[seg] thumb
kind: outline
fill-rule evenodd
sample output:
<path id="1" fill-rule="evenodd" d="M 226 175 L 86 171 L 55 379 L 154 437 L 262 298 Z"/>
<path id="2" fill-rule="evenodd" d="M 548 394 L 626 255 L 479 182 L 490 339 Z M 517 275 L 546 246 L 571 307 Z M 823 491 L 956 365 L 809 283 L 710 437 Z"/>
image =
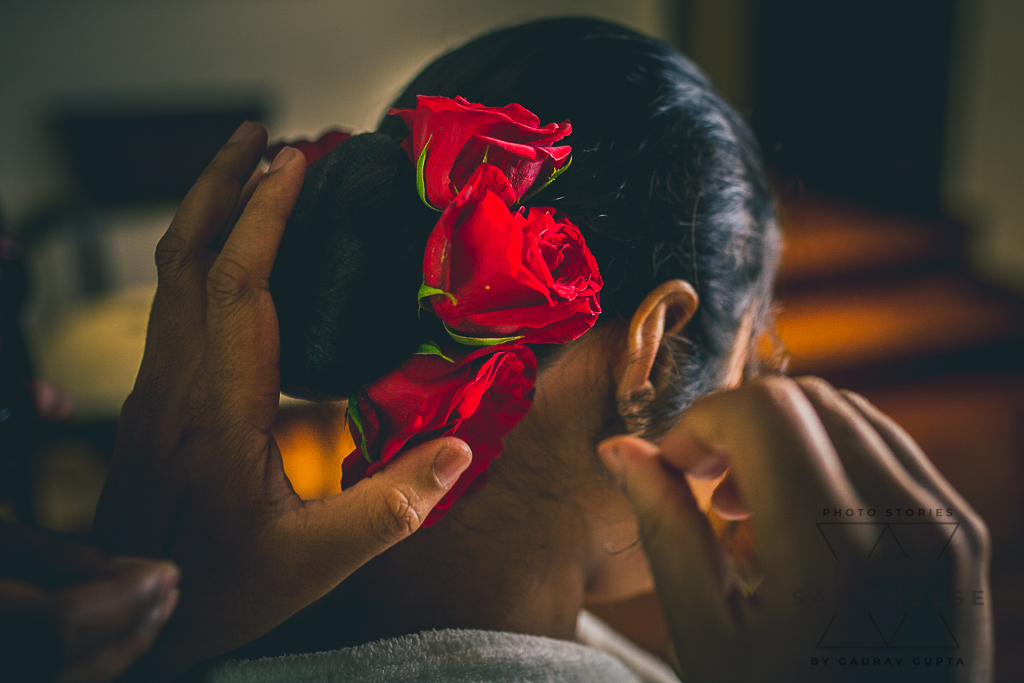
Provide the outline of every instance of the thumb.
<path id="1" fill-rule="evenodd" d="M 722 549 L 707 519 L 700 509 L 683 474 L 665 461 L 656 445 L 634 436 L 617 436 L 601 442 L 598 447 L 598 455 L 619 482 L 637 517 L 641 536 L 679 661 L 706 660 L 708 653 L 720 650 L 729 641 L 734 629 L 734 619 L 727 596 L 731 590 L 732 574 L 729 561 Z M 703 655 L 691 658 L 691 652 Z"/>
<path id="2" fill-rule="evenodd" d="M 307 520 L 320 538 L 331 540 L 339 567 L 346 567 L 345 576 L 369 560 L 417 530 L 429 513 L 472 461 L 472 452 L 466 443 L 456 438 L 448 437 L 424 443 L 403 453 L 374 475 L 308 509 L 312 518 Z"/>

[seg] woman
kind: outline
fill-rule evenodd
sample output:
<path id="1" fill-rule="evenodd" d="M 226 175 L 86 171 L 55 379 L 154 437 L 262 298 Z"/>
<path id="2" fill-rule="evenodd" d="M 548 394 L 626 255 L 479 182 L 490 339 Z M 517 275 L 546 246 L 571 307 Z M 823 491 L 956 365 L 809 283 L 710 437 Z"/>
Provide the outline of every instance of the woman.
<path id="1" fill-rule="evenodd" d="M 603 279 L 597 325 L 569 343 L 529 345 L 539 360 L 532 406 L 503 440 L 504 453 L 490 464 L 485 485 L 453 504 L 442 520 L 369 563 L 325 598 L 236 657 L 332 651 L 322 655 L 227 664 L 218 675 L 256 680 L 317 672 L 327 681 L 369 678 L 460 680 L 636 680 L 643 676 L 591 650 L 570 645 L 584 601 L 619 600 L 652 588 L 651 566 L 636 539 L 642 533 L 685 680 L 794 680 L 860 672 L 815 669 L 826 633 L 857 636 L 857 616 L 830 620 L 792 607 L 823 585 L 817 524 L 824 510 L 898 504 L 955 509 L 969 531 L 952 540 L 928 535 L 913 547 L 927 555 L 944 539 L 961 560 L 976 557 L 969 572 L 935 567 L 935 588 L 986 588 L 985 527 L 895 427 L 857 397 L 844 398 L 823 383 L 768 380 L 697 402 L 680 424 L 680 416 L 699 396 L 735 386 L 757 373 L 756 342 L 767 326 L 779 241 L 772 201 L 752 134 L 694 66 L 670 48 L 620 27 L 580 18 L 537 22 L 485 36 L 436 60 L 416 78 L 394 104 L 407 113 L 385 117 L 377 133 L 348 140 L 320 164 L 312 165 L 270 279 L 281 329 L 283 390 L 310 398 L 345 398 L 393 373 L 437 327 L 398 312 L 421 282 L 424 248 L 437 216 L 415 199 L 417 149 L 401 149 L 418 95 L 464 99 L 496 107 L 517 103 L 545 122 L 571 121 L 572 167 L 528 202 L 552 207 L 578 225 Z M 729 464 L 734 472 L 717 487 L 712 503 L 724 518 L 742 519 L 751 507 L 767 579 L 746 598 L 677 472 L 712 480 L 722 475 Z M 879 672 L 903 680 L 918 675 L 973 679 L 988 667 L 987 611 L 969 610 L 950 596 L 947 615 L 971 643 L 968 657 L 937 674 L 897 665 Z M 871 546 L 863 527 L 841 529 L 827 546 L 841 561 L 824 565 L 846 589 L 872 590 L 863 573 L 847 580 L 846 571 L 864 563 L 840 555 Z M 670 431 L 661 451 L 651 443 Z"/>

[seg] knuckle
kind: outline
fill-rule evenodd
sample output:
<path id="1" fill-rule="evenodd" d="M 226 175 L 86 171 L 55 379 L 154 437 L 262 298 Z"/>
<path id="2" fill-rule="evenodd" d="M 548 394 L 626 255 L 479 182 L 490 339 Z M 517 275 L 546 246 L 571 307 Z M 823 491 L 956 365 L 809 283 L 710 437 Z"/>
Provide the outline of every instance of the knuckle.
<path id="1" fill-rule="evenodd" d="M 252 276 L 248 268 L 238 261 L 222 254 L 213 265 L 207 276 L 207 292 L 211 303 L 227 306 L 236 304 L 247 296 L 251 292 L 253 285 Z"/>
<path id="2" fill-rule="evenodd" d="M 980 557 L 990 557 L 991 551 L 991 536 L 988 526 L 980 516 L 972 511 L 964 516 L 962 527 L 963 527 L 966 539 L 972 553 Z"/>
<path id="3" fill-rule="evenodd" d="M 970 533 L 963 525 L 950 536 L 948 530 L 944 537 L 935 536 L 934 541 L 935 547 L 940 548 L 944 550 L 943 555 L 966 559 L 971 557 L 975 554 L 974 539 L 969 538 Z"/>
<path id="4" fill-rule="evenodd" d="M 791 378 L 780 376 L 766 376 L 757 378 L 743 385 L 742 389 L 746 398 L 752 403 L 758 405 L 778 406 L 789 405 L 801 399 L 806 400 L 797 382 Z"/>
<path id="5" fill-rule="evenodd" d="M 219 154 L 210 165 L 202 172 L 193 189 L 196 197 L 197 203 L 208 208 L 213 215 L 223 217 L 233 208 L 237 192 L 240 188 L 238 179 L 233 176 Z"/>
<path id="6" fill-rule="evenodd" d="M 375 537 L 384 544 L 393 544 L 406 537 L 418 529 L 421 524 L 420 515 L 414 504 L 414 497 L 411 492 L 400 487 L 386 487 L 378 492 L 379 498 L 376 505 L 369 506 L 371 528 Z"/>
<path id="7" fill-rule="evenodd" d="M 157 245 L 154 256 L 159 278 L 165 279 L 182 270 L 190 261 L 190 249 L 186 241 L 179 235 L 169 231 L 162 236 Z"/>
<path id="8" fill-rule="evenodd" d="M 812 376 L 801 376 L 794 379 L 795 383 L 806 391 L 807 391 L 830 397 L 838 396 L 838 391 L 828 382 L 820 377 Z"/>

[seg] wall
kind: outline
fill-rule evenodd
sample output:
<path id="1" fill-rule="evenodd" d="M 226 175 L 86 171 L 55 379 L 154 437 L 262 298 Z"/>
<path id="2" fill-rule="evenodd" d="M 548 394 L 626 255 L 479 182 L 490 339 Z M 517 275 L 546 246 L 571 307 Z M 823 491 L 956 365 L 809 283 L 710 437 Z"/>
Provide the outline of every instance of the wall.
<path id="1" fill-rule="evenodd" d="M 1019 0 L 962 0 L 954 51 L 945 169 L 945 193 L 950 209 L 972 228 L 970 244 L 972 261 L 984 274 L 1024 292 L 1024 39 L 1024 3 Z"/>
<path id="2" fill-rule="evenodd" d="M 66 101 L 89 102 L 146 96 L 164 98 L 176 92 L 203 101 L 255 90 L 269 92 L 275 106 L 272 134 L 283 136 L 309 134 L 339 122 L 360 131 L 373 127 L 382 110 L 399 89 L 429 58 L 487 29 L 540 16 L 586 14 L 624 23 L 655 36 L 668 35 L 662 0 L 446 0 L 180 0 L 161 2 L 154 0 L 6 0 L 0 4 L 0 194 L 15 222 L 42 204 L 67 192 L 69 179 L 58 152 L 47 135 L 42 117 L 50 106 Z"/>

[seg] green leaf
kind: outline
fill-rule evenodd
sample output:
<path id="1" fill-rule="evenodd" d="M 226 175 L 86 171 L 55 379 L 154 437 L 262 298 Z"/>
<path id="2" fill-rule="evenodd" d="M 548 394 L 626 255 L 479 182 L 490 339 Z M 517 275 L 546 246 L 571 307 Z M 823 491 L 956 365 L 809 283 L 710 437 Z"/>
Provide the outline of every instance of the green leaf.
<path id="1" fill-rule="evenodd" d="M 369 463 L 373 462 L 369 454 L 367 441 L 358 411 L 358 396 L 355 394 L 348 399 L 348 415 L 350 420 L 354 424 L 358 431 L 361 439 L 360 446 L 364 459 Z"/>
<path id="2" fill-rule="evenodd" d="M 523 335 L 517 336 L 493 338 L 463 336 L 455 332 L 445 324 L 444 327 L 453 340 L 461 344 L 468 346 L 493 346 L 522 339 Z"/>
<path id="3" fill-rule="evenodd" d="M 441 210 L 430 204 L 426 196 L 424 175 L 424 171 L 428 149 L 432 139 L 432 133 L 423 148 L 417 161 L 416 168 L 416 185 L 418 194 L 422 202 L 428 207 L 437 211 Z"/>
<path id="4" fill-rule="evenodd" d="M 562 167 L 555 169 L 550 177 L 541 185 L 530 191 L 520 200 L 519 205 L 523 204 L 541 191 L 549 185 L 565 171 L 568 169 L 572 161 L 572 157 L 570 156 Z"/>
<path id="5" fill-rule="evenodd" d="M 443 295 L 448 297 L 453 305 L 457 305 L 457 300 L 455 296 L 449 292 L 437 288 L 431 287 L 423 283 L 419 289 L 417 299 L 418 301 L 431 296 L 439 295 Z"/>
<path id="6" fill-rule="evenodd" d="M 455 362 L 443 353 L 436 343 L 428 340 L 420 345 L 414 355 L 433 355 L 438 356 L 451 363 Z"/>

